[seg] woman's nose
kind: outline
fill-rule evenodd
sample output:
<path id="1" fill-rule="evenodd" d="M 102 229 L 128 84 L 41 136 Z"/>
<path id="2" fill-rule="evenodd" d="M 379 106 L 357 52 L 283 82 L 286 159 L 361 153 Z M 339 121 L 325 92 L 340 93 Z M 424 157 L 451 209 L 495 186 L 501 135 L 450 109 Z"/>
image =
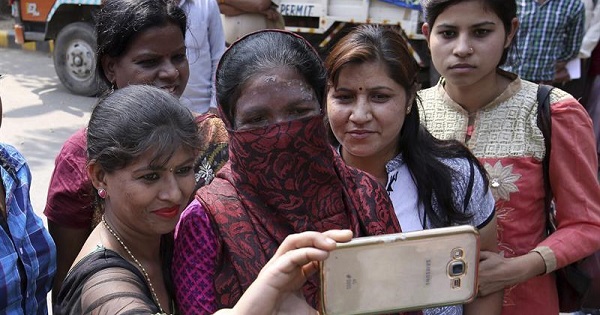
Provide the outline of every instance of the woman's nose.
<path id="1" fill-rule="evenodd" d="M 363 123 L 368 121 L 372 119 L 372 110 L 370 104 L 363 98 L 359 96 L 355 105 L 352 109 L 352 112 L 349 119 L 356 123 Z"/>
<path id="2" fill-rule="evenodd" d="M 163 184 L 163 186 L 159 194 L 159 199 L 163 200 L 167 200 L 176 203 L 180 201 L 183 196 L 182 190 L 176 177 L 178 175 L 172 173 L 166 176 L 166 180 Z"/>
<path id="3" fill-rule="evenodd" d="M 465 36 L 459 36 L 459 37 L 456 42 L 453 53 L 458 56 L 463 57 L 465 57 L 472 54 L 474 51 L 471 44 L 469 39 Z"/>
<path id="4" fill-rule="evenodd" d="M 159 76 L 162 78 L 167 78 L 174 79 L 178 77 L 179 75 L 179 71 L 176 66 L 171 63 L 167 63 L 160 69 Z"/>

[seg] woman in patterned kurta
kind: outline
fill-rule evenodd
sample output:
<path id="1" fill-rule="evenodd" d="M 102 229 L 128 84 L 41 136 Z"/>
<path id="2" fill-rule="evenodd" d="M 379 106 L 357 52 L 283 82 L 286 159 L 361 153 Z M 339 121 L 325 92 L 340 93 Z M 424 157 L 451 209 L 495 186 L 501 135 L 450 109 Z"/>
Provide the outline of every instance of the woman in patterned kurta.
<path id="1" fill-rule="evenodd" d="M 515 75 L 497 69 L 504 61 L 518 22 L 516 18 L 516 5 L 513 0 L 449 1 L 429 1 L 425 6 L 426 20 L 423 30 L 428 39 L 434 65 L 443 76 L 438 85 L 419 92 L 423 102 L 423 122 L 433 135 L 442 139 L 456 139 L 464 142 L 482 162 L 489 173 L 492 191 L 496 199 L 501 255 L 483 252 L 480 273 L 480 293 L 484 295 L 505 288 L 503 314 L 558 314 L 558 301 L 554 277 L 551 273 L 600 249 L 600 190 L 596 177 L 597 164 L 594 138 L 590 120 L 582 106 L 566 93 L 555 88 L 551 94 L 552 146 L 550 162 L 550 178 L 556 205 L 558 230 L 547 238 L 545 234 L 545 221 L 543 175 L 541 162 L 545 154 L 544 138 L 537 124 L 537 84 L 522 80 Z"/>
<path id="2" fill-rule="evenodd" d="M 325 231 L 331 229 L 351 229 L 355 236 L 372 235 L 399 232 L 399 226 L 384 187 L 367 174 L 346 165 L 329 144 L 321 112 L 326 79 L 324 66 L 318 55 L 306 41 L 293 33 L 271 30 L 250 34 L 233 44 L 224 54 L 217 70 L 217 95 L 220 109 L 230 137 L 230 160 L 211 183 L 197 191 L 196 198 L 183 213 L 176 231 L 173 271 L 177 300 L 184 314 L 208 314 L 219 308 L 231 307 L 247 289 L 287 235 L 304 231 Z M 311 277 L 303 287 L 304 298 L 314 308 L 318 307 L 319 277 Z"/>

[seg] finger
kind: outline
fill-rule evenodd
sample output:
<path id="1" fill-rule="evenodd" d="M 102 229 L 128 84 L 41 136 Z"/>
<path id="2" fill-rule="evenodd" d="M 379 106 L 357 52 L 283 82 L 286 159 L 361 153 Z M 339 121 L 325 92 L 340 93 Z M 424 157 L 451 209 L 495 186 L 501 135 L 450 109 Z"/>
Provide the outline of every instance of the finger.
<path id="1" fill-rule="evenodd" d="M 317 271 L 319 270 L 319 262 L 317 261 L 313 261 L 307 264 L 302 267 L 302 272 L 305 278 L 306 279 L 307 279 Z"/>
<path id="2" fill-rule="evenodd" d="M 305 247 L 313 247 L 317 239 L 322 238 L 327 238 L 321 233 L 313 231 L 309 231 L 300 233 L 288 235 L 280 245 L 275 254 L 274 257 L 280 256 L 292 250 Z M 330 239 L 329 243 L 330 242 L 335 243 L 335 241 Z"/>
<path id="3" fill-rule="evenodd" d="M 302 268 L 303 272 L 305 266 L 314 262 L 321 261 L 327 258 L 330 252 L 323 250 L 309 247 L 292 250 L 288 252 L 277 260 L 277 267 L 282 271 L 288 273 L 292 272 L 298 268 Z M 311 271 L 310 267 L 307 268 L 306 273 Z"/>
<path id="4" fill-rule="evenodd" d="M 498 255 L 494 253 L 493 252 L 485 251 L 480 251 L 480 261 L 486 260 L 491 258 L 494 255 Z"/>
<path id="5" fill-rule="evenodd" d="M 323 234 L 329 237 L 337 242 L 347 242 L 351 240 L 353 236 L 353 234 L 351 230 L 343 229 L 345 230 L 329 230 L 325 232 L 323 232 Z"/>
<path id="6" fill-rule="evenodd" d="M 348 241 L 352 237 L 352 232 L 348 230 L 332 230 L 322 233 L 313 231 L 309 231 L 290 235 L 286 237 L 274 255 L 278 257 L 291 250 L 307 247 L 312 247 L 327 250 L 331 250 L 335 249 L 336 241 Z"/>

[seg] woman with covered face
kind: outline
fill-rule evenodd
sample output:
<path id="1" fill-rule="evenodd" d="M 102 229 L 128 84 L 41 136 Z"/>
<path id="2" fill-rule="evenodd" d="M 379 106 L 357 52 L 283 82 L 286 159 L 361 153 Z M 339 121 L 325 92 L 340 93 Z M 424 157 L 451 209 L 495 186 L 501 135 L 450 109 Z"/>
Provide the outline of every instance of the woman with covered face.
<path id="1" fill-rule="evenodd" d="M 217 69 L 216 88 L 220 112 L 227 126 L 230 139 L 230 159 L 211 184 L 198 190 L 195 199 L 183 213 L 177 229 L 173 265 L 178 302 L 186 314 L 202 314 L 209 313 L 220 307 L 230 307 L 240 298 L 287 235 L 304 231 L 325 231 L 331 229 L 349 229 L 357 236 L 399 232 L 399 227 L 387 195 L 383 187 L 367 174 L 346 165 L 327 142 L 327 133 L 323 123 L 323 103 L 326 79 L 325 69 L 317 53 L 304 39 L 290 32 L 267 30 L 245 36 L 231 46 L 224 54 Z M 318 304 L 318 279 L 311 277 L 302 289 L 302 295 L 298 296 L 298 310 L 314 311 Z"/>

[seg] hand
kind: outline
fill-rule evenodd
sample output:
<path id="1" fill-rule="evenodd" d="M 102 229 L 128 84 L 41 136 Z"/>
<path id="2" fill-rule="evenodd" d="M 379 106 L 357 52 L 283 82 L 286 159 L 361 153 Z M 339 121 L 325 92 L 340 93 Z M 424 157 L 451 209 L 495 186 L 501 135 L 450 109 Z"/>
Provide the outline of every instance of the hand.
<path id="1" fill-rule="evenodd" d="M 316 310 L 311 306 L 307 303 L 303 294 L 300 290 L 295 290 L 297 291 L 286 293 L 280 303 L 272 313 L 272 315 L 313 315 L 318 314 Z"/>
<path id="2" fill-rule="evenodd" d="M 557 62 L 556 66 L 555 67 L 555 74 L 553 82 L 556 83 L 563 83 L 563 84 L 571 80 L 570 75 L 566 67 L 567 62 Z"/>
<path id="3" fill-rule="evenodd" d="M 318 268 L 318 262 L 327 258 L 331 250 L 335 249 L 336 243 L 349 241 L 352 237 L 352 232 L 348 230 L 333 230 L 322 233 L 316 232 L 305 232 L 288 236 L 281 244 L 273 257 L 263 268 L 254 282 L 243 295 L 231 312 L 225 314 L 316 314 L 315 310 L 307 304 L 302 294 L 299 290 L 305 282 Z"/>
<path id="4" fill-rule="evenodd" d="M 273 21 L 277 21 L 279 18 L 279 13 L 276 8 L 271 7 L 271 8 L 261 12 L 261 14 L 265 15 L 267 19 Z"/>
<path id="5" fill-rule="evenodd" d="M 336 248 L 336 242 L 348 242 L 352 237 L 352 232 L 348 230 L 331 230 L 323 233 L 315 232 L 305 232 L 288 236 L 282 243 L 273 257 L 265 266 L 261 271 L 258 278 L 265 281 L 268 285 L 278 290 L 288 292 L 300 289 L 308 277 L 312 275 L 318 268 L 318 261 L 322 261 L 328 257 L 330 251 Z"/>
<path id="6" fill-rule="evenodd" d="M 478 296 L 486 296 L 495 292 L 502 290 L 506 287 L 514 284 L 509 277 L 511 277 L 509 265 L 510 263 L 510 258 L 505 258 L 503 252 L 497 253 L 486 251 L 481 251 L 480 254 L 479 270 L 478 283 L 479 281 Z"/>
<path id="7" fill-rule="evenodd" d="M 536 252 L 530 252 L 524 255 L 512 258 L 505 258 L 503 252 L 497 253 L 486 251 L 480 251 L 479 276 L 479 296 L 485 296 L 503 289 L 507 287 L 521 283 L 526 281 L 545 272 L 545 263 L 541 255 Z"/>

